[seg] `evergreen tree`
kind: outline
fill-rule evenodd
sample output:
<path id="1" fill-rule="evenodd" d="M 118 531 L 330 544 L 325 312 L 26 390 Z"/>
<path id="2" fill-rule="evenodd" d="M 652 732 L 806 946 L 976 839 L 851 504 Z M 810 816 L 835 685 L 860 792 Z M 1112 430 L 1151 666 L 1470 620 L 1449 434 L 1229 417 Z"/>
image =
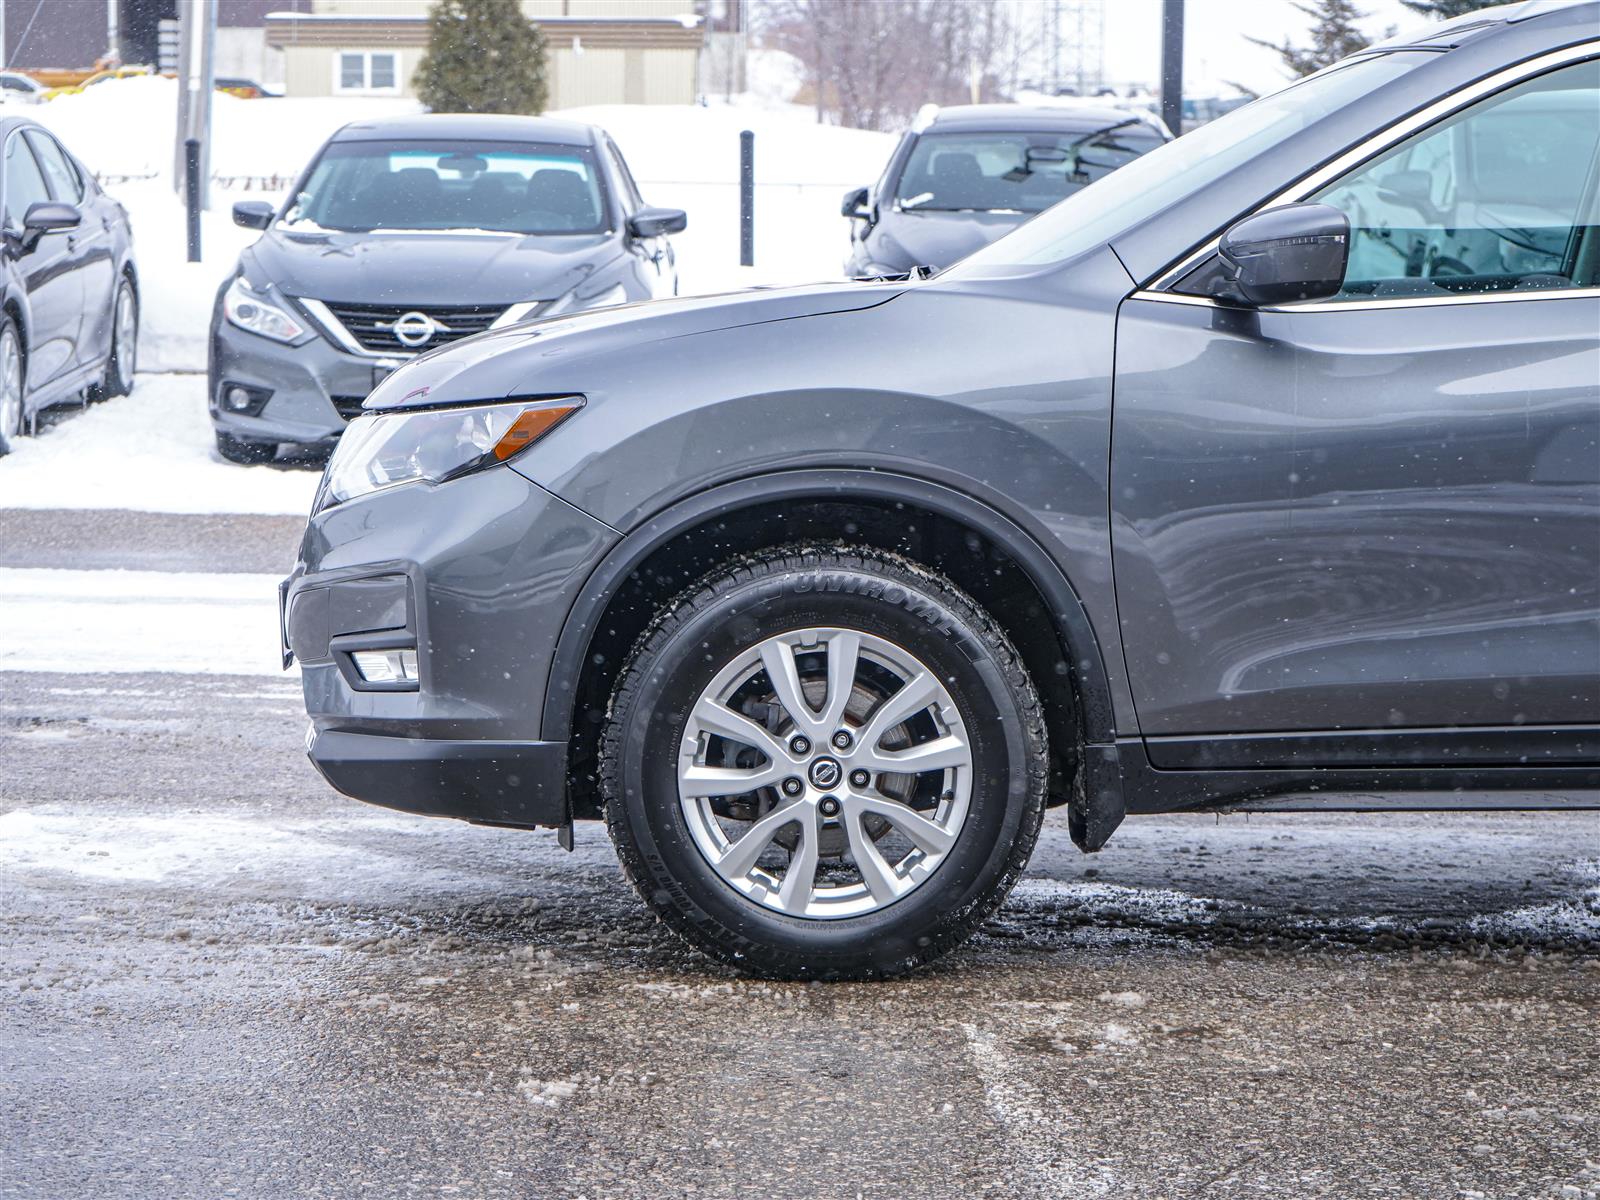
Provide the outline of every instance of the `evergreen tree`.
<path id="1" fill-rule="evenodd" d="M 419 99 L 434 112 L 536 114 L 542 112 L 548 99 L 546 48 L 543 33 L 524 16 L 517 0 L 438 0 L 430 16 L 428 49 L 416 72 L 415 85 Z"/>
<path id="2" fill-rule="evenodd" d="M 1506 0 L 1401 0 L 1406 8 L 1430 18 L 1444 20 L 1463 15 L 1481 8 L 1504 3 Z"/>
<path id="3" fill-rule="evenodd" d="M 1297 9 L 1313 19 L 1310 47 L 1301 48 L 1287 40 L 1281 45 L 1254 38 L 1248 40 L 1272 49 L 1281 57 L 1286 67 L 1296 76 L 1305 76 L 1342 59 L 1366 46 L 1369 41 L 1356 24 L 1368 15 L 1358 10 L 1352 0 L 1315 0 L 1310 4 L 1294 4 Z"/>

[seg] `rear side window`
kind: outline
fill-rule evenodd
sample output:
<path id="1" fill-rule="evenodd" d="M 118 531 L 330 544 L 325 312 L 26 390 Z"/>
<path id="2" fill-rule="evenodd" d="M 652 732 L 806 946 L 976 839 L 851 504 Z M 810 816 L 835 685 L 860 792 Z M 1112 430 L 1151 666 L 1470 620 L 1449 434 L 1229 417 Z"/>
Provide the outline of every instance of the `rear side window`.
<path id="1" fill-rule="evenodd" d="M 1600 276 L 1600 222 L 1597 218 L 1596 190 L 1600 168 L 1600 63 L 1590 61 L 1559 69 L 1484 101 L 1406 141 L 1312 197 L 1346 212 L 1352 227 L 1350 258 L 1341 299 L 1597 286 Z"/>
<path id="2" fill-rule="evenodd" d="M 33 204 L 52 200 L 39 166 L 24 137 L 18 133 L 8 139 L 5 146 L 3 180 L 3 222 L 6 227 L 20 229 L 27 211 Z"/>
<path id="3" fill-rule="evenodd" d="M 65 154 L 57 142 L 50 135 L 30 130 L 27 135 L 52 189 L 60 200 L 70 203 L 76 203 L 81 200 L 84 192 L 84 185 L 75 165 Z"/>

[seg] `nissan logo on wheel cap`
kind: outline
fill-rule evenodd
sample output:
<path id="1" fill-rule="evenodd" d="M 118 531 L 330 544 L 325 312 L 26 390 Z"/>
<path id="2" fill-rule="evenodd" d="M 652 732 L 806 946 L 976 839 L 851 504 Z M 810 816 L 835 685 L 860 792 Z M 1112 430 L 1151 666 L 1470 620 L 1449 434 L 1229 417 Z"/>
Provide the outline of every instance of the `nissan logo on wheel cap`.
<path id="1" fill-rule="evenodd" d="M 819 788 L 825 789 L 833 787 L 839 783 L 843 774 L 840 764 L 831 758 L 818 758 L 811 766 L 809 773 L 812 784 Z"/>
<path id="2" fill-rule="evenodd" d="M 409 347 L 420 347 L 431 339 L 440 326 L 426 313 L 414 310 L 403 314 L 396 319 L 391 328 L 397 340 Z"/>

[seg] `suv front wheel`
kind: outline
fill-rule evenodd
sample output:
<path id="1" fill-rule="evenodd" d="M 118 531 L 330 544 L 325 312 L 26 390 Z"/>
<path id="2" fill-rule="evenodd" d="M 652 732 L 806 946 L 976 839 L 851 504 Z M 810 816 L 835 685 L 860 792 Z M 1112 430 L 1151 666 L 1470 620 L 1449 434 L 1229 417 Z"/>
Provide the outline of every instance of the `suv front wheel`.
<path id="1" fill-rule="evenodd" d="M 990 617 L 948 581 L 896 555 L 834 546 L 769 551 L 709 577 L 658 617 L 631 658 L 615 693 L 601 756 L 607 820 L 624 868 L 648 904 L 673 928 L 714 955 L 749 972 L 780 977 L 855 978 L 891 975 L 929 961 L 963 939 L 997 908 L 1026 865 L 1043 816 L 1046 734 L 1038 697 L 1015 649 Z"/>

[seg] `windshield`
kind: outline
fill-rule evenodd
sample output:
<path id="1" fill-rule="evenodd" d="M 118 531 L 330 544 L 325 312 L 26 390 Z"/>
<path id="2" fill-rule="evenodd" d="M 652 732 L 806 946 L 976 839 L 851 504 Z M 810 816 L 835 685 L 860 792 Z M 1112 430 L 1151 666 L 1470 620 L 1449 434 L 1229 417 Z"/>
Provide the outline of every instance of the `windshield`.
<path id="1" fill-rule="evenodd" d="M 594 233 L 608 227 L 593 154 L 586 147 L 530 143 L 365 141 L 332 143 L 326 147 L 282 220 L 286 228 L 348 231 L 395 230 L 479 230 L 526 234 Z"/>
<path id="2" fill-rule="evenodd" d="M 1259 99 L 1152 151 L 1075 195 L 952 267 L 946 274 L 952 277 L 974 276 L 1064 262 L 1092 249 L 1222 177 L 1357 98 L 1412 69 L 1426 55 L 1397 52 L 1333 66 L 1269 96 Z"/>
<path id="3" fill-rule="evenodd" d="M 1161 136 L 1135 116 L 1099 128 L 1073 132 L 1015 132 L 931 133 L 920 136 L 901 175 L 895 200 L 904 211 L 1007 211 L 1037 214 L 1072 193 L 1162 144 Z"/>

